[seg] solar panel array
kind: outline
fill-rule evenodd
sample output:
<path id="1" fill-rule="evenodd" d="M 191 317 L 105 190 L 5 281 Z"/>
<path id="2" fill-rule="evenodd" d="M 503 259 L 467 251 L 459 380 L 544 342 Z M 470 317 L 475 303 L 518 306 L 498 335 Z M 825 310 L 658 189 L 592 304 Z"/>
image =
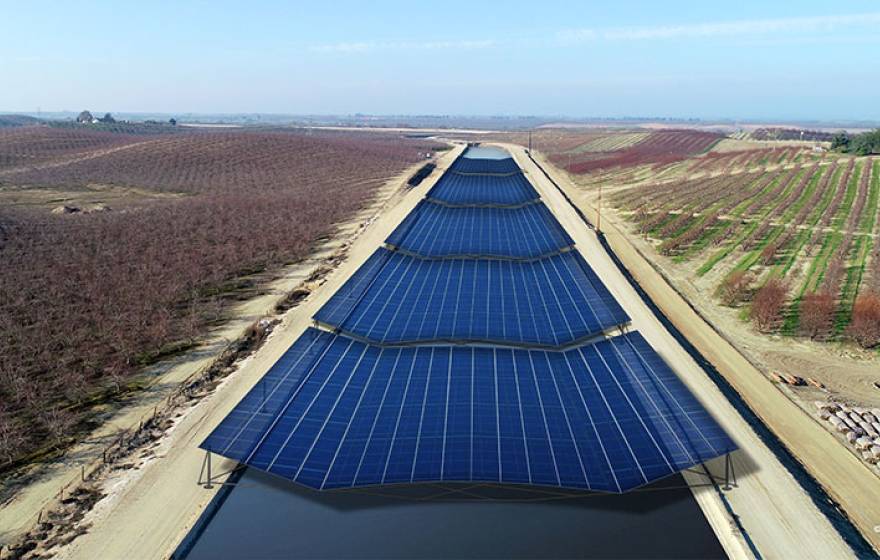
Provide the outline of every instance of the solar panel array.
<path id="1" fill-rule="evenodd" d="M 310 328 L 204 442 L 203 448 L 317 489 L 414 482 L 456 481 L 493 481 L 619 492 L 629 490 L 732 450 L 732 442 L 637 332 L 562 352 L 461 346 L 380 347 Z"/>
<path id="2" fill-rule="evenodd" d="M 493 159 L 482 159 L 463 157 L 457 159 L 451 167 L 452 171 L 461 174 L 492 174 L 503 175 L 516 174 L 521 172 L 520 168 L 513 158 Z"/>
<path id="3" fill-rule="evenodd" d="M 542 485 L 613 492 L 626 491 L 736 449 L 735 445 L 638 332 L 608 336 L 630 319 L 579 252 L 512 158 L 491 160 L 460 157 L 409 216 L 313 318 L 324 328 L 309 328 L 201 445 L 205 449 L 317 489 L 414 482 L 469 481 Z"/>
<path id="4" fill-rule="evenodd" d="M 627 316 L 577 251 L 568 251 L 534 261 L 483 259 L 428 259 L 380 249 L 330 300 L 315 316 L 316 320 L 337 330 L 379 343 L 433 342 L 484 342 L 549 346 L 567 345 L 599 334 L 626 321 Z"/>
<path id="5" fill-rule="evenodd" d="M 452 256 L 533 258 L 558 252 L 573 245 L 573 241 L 564 230 L 544 204 L 530 204 L 511 208 L 501 207 L 449 207 L 424 199 L 407 217 L 387 240 L 388 244 L 402 250 L 428 257 Z"/>
<path id="6" fill-rule="evenodd" d="M 436 201 L 449 205 L 480 206 L 512 206 L 526 204 L 537 201 L 539 197 L 533 186 L 527 180 L 522 172 L 504 176 L 488 175 L 463 175 L 450 170 L 445 173 L 427 195 L 428 200 Z"/>

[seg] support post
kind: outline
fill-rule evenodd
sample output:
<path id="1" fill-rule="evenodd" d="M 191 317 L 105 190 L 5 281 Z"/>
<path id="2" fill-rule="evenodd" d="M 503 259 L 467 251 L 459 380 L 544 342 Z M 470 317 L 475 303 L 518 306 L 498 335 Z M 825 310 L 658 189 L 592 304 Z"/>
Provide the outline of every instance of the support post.
<path id="1" fill-rule="evenodd" d="M 730 453 L 725 455 L 725 480 L 723 488 L 726 492 L 732 489 L 731 480 L 732 480 L 734 486 L 736 486 L 736 477 L 734 468 L 730 457 Z"/>
<path id="2" fill-rule="evenodd" d="M 207 480 L 205 486 L 206 489 L 210 489 L 213 488 L 212 484 L 211 461 L 211 452 L 206 450 L 206 460 L 207 476 Z"/>

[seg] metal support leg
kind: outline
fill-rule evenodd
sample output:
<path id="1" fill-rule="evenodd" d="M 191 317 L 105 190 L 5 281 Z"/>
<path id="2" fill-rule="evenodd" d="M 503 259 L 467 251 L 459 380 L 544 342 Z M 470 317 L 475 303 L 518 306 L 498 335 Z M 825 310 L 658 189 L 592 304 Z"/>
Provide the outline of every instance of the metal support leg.
<path id="1" fill-rule="evenodd" d="M 736 483 L 735 472 L 734 472 L 732 463 L 729 452 L 725 457 L 725 480 L 723 488 L 726 492 L 732 489 L 731 482 L 731 478 L 732 478 L 735 486 Z"/>
<path id="2" fill-rule="evenodd" d="M 206 451 L 206 456 L 207 480 L 204 488 L 209 489 L 213 488 L 212 484 L 211 461 L 211 455 L 210 451 Z"/>

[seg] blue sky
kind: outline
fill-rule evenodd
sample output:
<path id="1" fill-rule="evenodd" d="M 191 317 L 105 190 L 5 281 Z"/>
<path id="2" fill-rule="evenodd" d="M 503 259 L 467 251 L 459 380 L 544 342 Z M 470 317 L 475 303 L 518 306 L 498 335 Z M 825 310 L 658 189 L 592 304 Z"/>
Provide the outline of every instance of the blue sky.
<path id="1" fill-rule="evenodd" d="M 656 116 L 747 119 L 880 119 L 880 4 L 874 2 L 704 2 L 454 2 L 344 2 L 340 1 L 274 2 L 0 1 L 4 21 L 0 35 L 0 111 L 79 110 L 130 112 L 191 112 L 435 114 L 501 114 L 592 116 Z"/>

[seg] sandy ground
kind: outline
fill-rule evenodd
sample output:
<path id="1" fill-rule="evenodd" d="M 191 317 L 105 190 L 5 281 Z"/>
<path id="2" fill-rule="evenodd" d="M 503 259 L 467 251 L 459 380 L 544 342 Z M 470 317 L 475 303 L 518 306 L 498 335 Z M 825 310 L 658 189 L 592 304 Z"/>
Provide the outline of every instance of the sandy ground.
<path id="1" fill-rule="evenodd" d="M 74 207 L 87 211 L 102 207 L 111 210 L 115 210 L 154 200 L 180 198 L 187 195 L 175 193 L 166 193 L 144 189 L 121 187 L 110 185 L 93 184 L 85 188 L 73 189 L 39 188 L 0 186 L 0 206 L 11 207 L 15 206 L 36 208 L 48 211 L 62 205 Z"/>
<path id="2" fill-rule="evenodd" d="M 145 372 L 143 378 L 151 379 L 149 388 L 111 414 L 101 427 L 67 452 L 63 457 L 50 463 L 37 466 L 27 473 L 21 473 L 14 479 L 5 479 L 0 487 L 26 485 L 16 490 L 11 498 L 0 505 L 0 543 L 11 542 L 35 525 L 40 510 L 49 510 L 57 501 L 59 489 L 80 480 L 81 467 L 88 469 L 120 431 L 136 426 L 143 419 L 150 416 L 154 407 L 163 403 L 165 398 L 182 382 L 215 360 L 231 341 L 240 338 L 253 322 L 271 313 L 276 303 L 292 290 L 299 286 L 345 243 L 357 235 L 364 222 L 374 215 L 391 199 L 396 199 L 403 184 L 422 163 L 418 163 L 389 181 L 377 195 L 376 201 L 346 223 L 339 226 L 337 234 L 317 247 L 308 259 L 286 268 L 278 278 L 266 286 L 264 294 L 242 302 L 229 312 L 232 319 L 210 333 L 204 342 L 196 349 L 171 360 L 164 361 Z"/>
<path id="3" fill-rule="evenodd" d="M 58 558 L 167 558 L 191 528 L 219 488 L 206 489 L 196 484 L 204 456 L 198 445 L 278 359 L 311 323 L 311 317 L 342 284 L 372 253 L 412 209 L 463 148 L 458 147 L 440 157 L 438 170 L 418 187 L 404 192 L 393 199 L 376 219 L 352 243 L 346 260 L 303 303 L 287 312 L 264 346 L 251 356 L 211 394 L 181 418 L 162 443 L 159 460 L 150 461 L 142 468 L 113 483 L 112 493 L 93 510 L 85 521 L 94 524 L 89 532 L 56 553 Z M 235 467 L 236 463 L 215 455 L 211 464 L 215 473 L 223 473 Z M 398 180 L 397 186 L 401 186 L 405 177 Z"/>
<path id="4" fill-rule="evenodd" d="M 853 554 L 827 519 L 816 507 L 803 489 L 736 411 L 708 377 L 654 317 L 606 256 L 593 232 L 577 225 L 573 213 L 522 154 L 522 148 L 509 146 L 532 177 L 551 207 L 589 258 L 590 263 L 633 318 L 633 323 L 740 445 L 741 450 L 734 454 L 734 462 L 739 478 L 739 487 L 725 494 L 749 536 L 765 557 L 791 557 L 794 552 L 800 558 L 844 558 Z M 858 459 L 844 450 L 835 438 L 789 399 L 735 348 L 694 311 L 633 246 L 624 231 L 603 219 L 603 229 L 611 246 L 650 297 L 685 336 L 719 371 L 837 502 L 876 549 L 880 548 L 880 533 L 873 530 L 880 522 L 880 486 L 875 475 Z M 564 175 L 542 161 L 543 165 L 581 209 L 595 222 L 595 212 L 584 196 Z"/>

